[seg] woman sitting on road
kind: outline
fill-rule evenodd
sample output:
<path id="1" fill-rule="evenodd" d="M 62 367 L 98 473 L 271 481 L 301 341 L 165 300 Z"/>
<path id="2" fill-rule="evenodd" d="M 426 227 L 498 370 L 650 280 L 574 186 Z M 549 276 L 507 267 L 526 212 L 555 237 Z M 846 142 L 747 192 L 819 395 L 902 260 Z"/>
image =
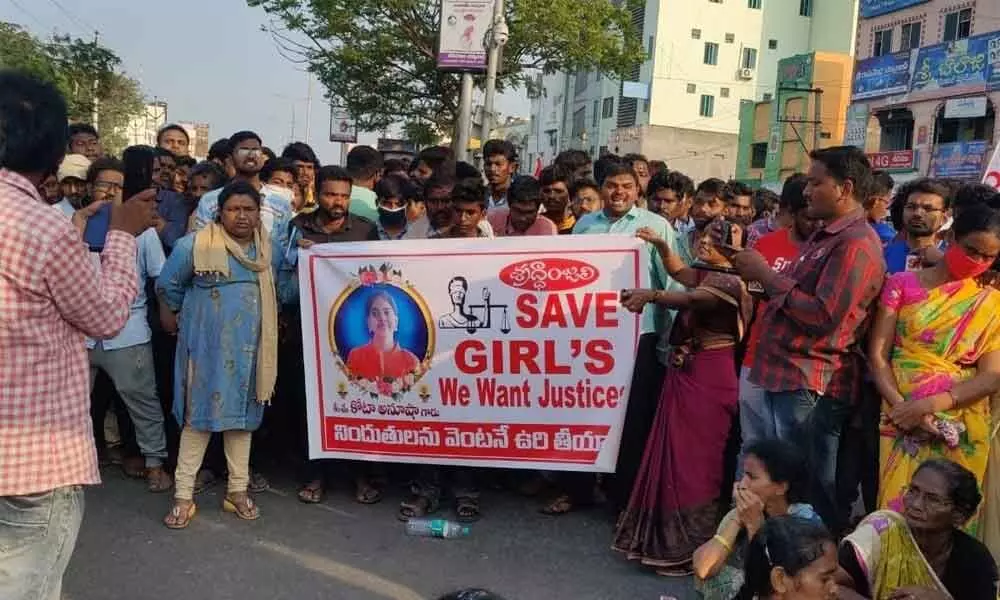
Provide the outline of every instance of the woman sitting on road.
<path id="1" fill-rule="evenodd" d="M 731 563 L 741 564 L 743 546 L 754 537 L 769 518 L 785 515 L 792 515 L 822 523 L 812 506 L 803 502 L 808 482 L 808 475 L 805 460 L 790 443 L 774 439 L 765 439 L 754 443 L 748 447 L 743 466 L 743 478 L 734 485 L 733 500 L 735 507 L 723 518 L 715 536 L 696 550 L 693 559 L 696 590 L 707 600 L 730 600 L 735 597 L 744 581 L 743 570 Z"/>
<path id="2" fill-rule="evenodd" d="M 750 541 L 744 566 L 746 581 L 738 596 L 738 600 L 832 600 L 838 597 L 836 577 L 838 569 L 835 543 L 830 533 L 816 521 L 788 515 L 769 518 L 755 537 Z"/>

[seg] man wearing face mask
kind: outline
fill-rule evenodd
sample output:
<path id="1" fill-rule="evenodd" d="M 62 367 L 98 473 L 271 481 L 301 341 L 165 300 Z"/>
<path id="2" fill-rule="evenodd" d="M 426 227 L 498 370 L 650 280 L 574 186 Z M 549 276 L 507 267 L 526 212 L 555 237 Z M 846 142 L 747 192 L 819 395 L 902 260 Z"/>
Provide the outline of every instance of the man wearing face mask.
<path id="1" fill-rule="evenodd" d="M 384 240 L 419 239 L 425 239 L 427 235 L 428 224 L 426 219 L 419 219 L 413 222 L 409 222 L 407 215 L 416 198 L 416 188 L 406 177 L 398 175 L 390 175 L 381 179 L 375 186 L 374 190 L 377 199 L 376 204 L 378 216 L 376 227 L 379 239 Z"/>

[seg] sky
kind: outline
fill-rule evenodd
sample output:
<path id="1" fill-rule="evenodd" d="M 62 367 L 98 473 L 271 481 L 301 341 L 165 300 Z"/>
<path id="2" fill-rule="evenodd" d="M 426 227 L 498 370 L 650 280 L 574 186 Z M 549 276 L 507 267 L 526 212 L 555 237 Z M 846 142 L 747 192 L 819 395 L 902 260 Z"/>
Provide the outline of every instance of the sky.
<path id="1" fill-rule="evenodd" d="M 246 129 L 257 131 L 267 145 L 278 151 L 291 139 L 307 141 L 325 164 L 339 162 L 340 144 L 328 142 L 329 112 L 321 85 L 313 81 L 311 103 L 305 101 L 309 94 L 309 75 L 280 55 L 269 34 L 260 29 L 270 21 L 262 9 L 249 7 L 243 0 L 0 0 L 0 20 L 18 23 L 42 38 L 56 32 L 92 39 L 95 29 L 100 32 L 100 41 L 121 57 L 125 72 L 139 81 L 148 100 L 165 100 L 168 104 L 168 121 L 208 122 L 212 140 Z M 503 94 L 497 101 L 497 110 L 504 115 L 528 116 L 530 106 L 524 90 Z M 374 145 L 378 134 L 362 133 L 358 142 Z"/>

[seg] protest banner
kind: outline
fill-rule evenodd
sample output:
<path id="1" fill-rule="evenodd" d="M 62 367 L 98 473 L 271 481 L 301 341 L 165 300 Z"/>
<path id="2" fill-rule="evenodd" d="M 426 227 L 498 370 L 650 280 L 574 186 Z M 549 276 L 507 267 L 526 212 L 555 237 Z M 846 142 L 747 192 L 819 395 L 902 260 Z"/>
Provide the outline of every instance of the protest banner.
<path id="1" fill-rule="evenodd" d="M 620 307 L 620 289 L 647 286 L 649 250 L 630 236 L 601 235 L 344 243 L 317 245 L 299 254 L 310 457 L 514 468 L 606 472 L 614 471 L 639 333 L 639 317 Z"/>

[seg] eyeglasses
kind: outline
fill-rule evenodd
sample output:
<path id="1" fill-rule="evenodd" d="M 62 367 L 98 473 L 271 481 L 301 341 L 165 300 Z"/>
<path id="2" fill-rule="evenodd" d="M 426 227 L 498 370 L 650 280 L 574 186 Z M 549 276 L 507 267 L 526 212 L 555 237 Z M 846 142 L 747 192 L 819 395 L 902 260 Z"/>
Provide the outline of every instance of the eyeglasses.
<path id="1" fill-rule="evenodd" d="M 943 212 L 945 209 L 931 206 L 912 203 L 906 203 L 903 208 L 907 211 L 913 212 L 922 211 L 928 213 Z"/>
<path id="2" fill-rule="evenodd" d="M 919 498 L 923 501 L 926 507 L 932 509 L 943 510 L 948 508 L 954 504 L 951 499 L 940 496 L 936 494 L 924 492 L 918 488 L 911 486 L 907 486 L 904 491 L 904 498 L 911 502 Z"/>
<path id="3" fill-rule="evenodd" d="M 123 188 L 122 184 L 114 182 L 102 181 L 98 181 L 93 184 L 95 189 L 101 191 L 121 191 Z"/>
<path id="4" fill-rule="evenodd" d="M 234 153 L 241 157 L 258 156 L 263 154 L 263 149 L 259 148 L 237 148 Z"/>

